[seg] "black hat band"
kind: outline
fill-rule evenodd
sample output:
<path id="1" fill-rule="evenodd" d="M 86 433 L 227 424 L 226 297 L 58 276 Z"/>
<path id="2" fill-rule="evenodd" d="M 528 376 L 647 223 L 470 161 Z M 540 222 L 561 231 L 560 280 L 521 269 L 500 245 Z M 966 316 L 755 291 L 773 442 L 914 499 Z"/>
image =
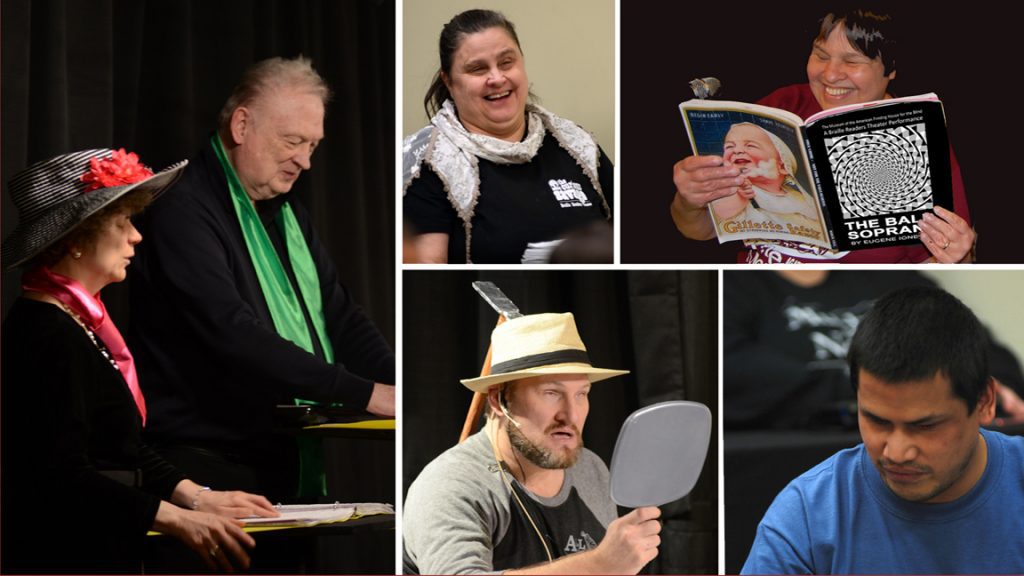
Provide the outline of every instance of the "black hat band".
<path id="1" fill-rule="evenodd" d="M 565 349 L 556 351 L 525 356 L 491 365 L 491 374 L 503 374 L 537 367 L 567 363 L 579 363 L 590 364 L 589 356 L 585 350 L 573 349 Z"/>

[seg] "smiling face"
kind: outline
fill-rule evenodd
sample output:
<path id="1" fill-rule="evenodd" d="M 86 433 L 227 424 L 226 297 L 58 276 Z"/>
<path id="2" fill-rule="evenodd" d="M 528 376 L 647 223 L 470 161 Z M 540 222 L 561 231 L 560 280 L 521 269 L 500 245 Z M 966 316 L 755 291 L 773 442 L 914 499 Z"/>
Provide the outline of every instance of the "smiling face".
<path id="1" fill-rule="evenodd" d="M 249 197 L 254 201 L 265 200 L 290 191 L 301 172 L 311 167 L 311 156 L 323 137 L 324 106 L 320 96 L 306 89 L 284 87 L 269 90 L 247 106 L 240 107 L 233 113 L 230 126 L 234 146 L 229 146 L 228 155 Z"/>
<path id="2" fill-rule="evenodd" d="M 815 42 L 807 63 L 807 74 L 812 93 L 823 109 L 884 99 L 888 84 L 895 79 L 895 69 L 887 76 L 881 57 L 869 58 L 849 42 L 844 25 L 837 25 L 825 40 Z"/>
<path id="3" fill-rule="evenodd" d="M 972 413 L 968 414 L 965 401 L 955 395 L 947 377 L 940 372 L 929 379 L 894 384 L 884 382 L 867 371 L 860 370 L 858 393 L 859 425 L 865 448 L 886 485 L 898 496 L 909 501 L 925 503 L 949 502 L 962 496 L 974 486 L 984 471 L 987 452 L 979 433 L 979 426 L 990 422 L 994 414 L 994 385 L 991 381 L 987 390 Z"/>
<path id="4" fill-rule="evenodd" d="M 778 151 L 770 139 L 763 130 L 751 125 L 740 124 L 732 127 L 727 134 L 723 144 L 723 156 L 726 161 L 734 165 L 755 184 L 762 185 L 782 182 L 786 174 L 786 169 Z"/>
<path id="5" fill-rule="evenodd" d="M 589 410 L 589 395 L 591 384 L 587 377 L 579 375 L 545 375 L 519 381 L 505 389 L 505 399 L 509 413 L 519 426 L 507 420 L 506 427 L 512 445 L 518 453 L 537 466 L 547 469 L 563 469 L 572 466 L 576 461 L 583 447 L 582 432 Z"/>
<path id="6" fill-rule="evenodd" d="M 525 109 L 529 89 L 523 56 L 517 44 L 504 28 L 492 27 L 479 32 L 466 35 L 453 55 L 450 74 L 441 73 L 443 80 L 450 93 L 462 124 L 470 132 L 513 141 L 521 140 L 525 127 Z"/>

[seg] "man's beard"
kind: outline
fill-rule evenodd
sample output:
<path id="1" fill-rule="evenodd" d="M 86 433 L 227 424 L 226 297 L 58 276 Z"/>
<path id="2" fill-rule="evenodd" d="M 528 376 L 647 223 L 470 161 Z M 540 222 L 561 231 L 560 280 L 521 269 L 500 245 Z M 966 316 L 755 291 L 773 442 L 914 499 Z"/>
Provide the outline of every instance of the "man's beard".
<path id="1" fill-rule="evenodd" d="M 506 421 L 506 429 L 512 446 L 529 461 L 539 467 L 546 469 L 567 469 L 575 464 L 583 448 L 583 440 L 576 426 L 571 426 L 578 441 L 577 447 L 568 452 L 556 453 L 532 442 L 519 428 Z M 551 429 L 564 427 L 562 426 L 552 426 Z"/>

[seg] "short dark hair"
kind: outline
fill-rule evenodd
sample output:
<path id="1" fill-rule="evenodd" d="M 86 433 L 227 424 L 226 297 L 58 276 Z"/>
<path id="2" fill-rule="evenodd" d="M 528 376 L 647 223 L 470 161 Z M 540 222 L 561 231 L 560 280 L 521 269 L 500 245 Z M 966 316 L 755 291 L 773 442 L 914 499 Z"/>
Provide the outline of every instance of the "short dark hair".
<path id="1" fill-rule="evenodd" d="M 973 312 L 957 298 L 945 291 L 935 287 L 910 287 L 891 292 L 879 299 L 858 325 L 849 350 L 848 358 L 852 385 L 857 390 L 860 370 L 864 370 L 888 384 L 897 384 L 930 378 L 940 373 L 949 379 L 955 395 L 965 401 L 969 414 L 973 413 L 990 380 L 987 333 Z"/>
<path id="2" fill-rule="evenodd" d="M 123 212 L 134 215 L 142 211 L 152 200 L 152 195 L 149 191 L 136 189 L 126 194 L 87 218 L 64 237 L 49 246 L 24 265 L 26 269 L 41 265 L 48 267 L 52 267 L 62 260 L 73 247 L 86 247 L 96 242 L 101 232 L 108 224 L 110 219 Z"/>
<path id="3" fill-rule="evenodd" d="M 895 37 L 895 29 L 892 14 L 859 9 L 844 12 L 833 12 L 826 15 L 821 21 L 819 33 L 814 42 L 824 42 L 836 27 L 843 25 L 848 42 L 866 56 L 872 59 L 880 57 L 884 66 L 884 74 L 889 76 L 896 68 L 897 47 Z"/>
<path id="4" fill-rule="evenodd" d="M 457 14 L 443 27 L 439 41 L 439 49 L 440 65 L 424 98 L 424 106 L 428 117 L 433 117 L 441 108 L 445 100 L 450 99 L 450 93 L 443 80 L 442 73 L 450 77 L 453 56 L 466 36 L 498 26 L 507 32 L 522 53 L 521 48 L 514 24 L 501 13 L 496 11 L 479 9 L 473 9 Z"/>

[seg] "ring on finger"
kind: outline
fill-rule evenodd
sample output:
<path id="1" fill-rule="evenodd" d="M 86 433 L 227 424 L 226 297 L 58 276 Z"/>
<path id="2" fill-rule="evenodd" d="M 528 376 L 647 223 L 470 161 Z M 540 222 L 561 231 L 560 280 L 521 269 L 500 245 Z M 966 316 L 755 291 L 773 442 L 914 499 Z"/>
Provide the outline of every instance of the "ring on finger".
<path id="1" fill-rule="evenodd" d="M 950 240 L 947 238 L 944 245 L 942 247 L 943 250 L 946 250 L 950 245 Z"/>
<path id="2" fill-rule="evenodd" d="M 216 557 L 219 552 L 220 546 L 216 544 L 215 543 L 213 547 L 209 549 L 209 555 L 212 557 Z"/>

